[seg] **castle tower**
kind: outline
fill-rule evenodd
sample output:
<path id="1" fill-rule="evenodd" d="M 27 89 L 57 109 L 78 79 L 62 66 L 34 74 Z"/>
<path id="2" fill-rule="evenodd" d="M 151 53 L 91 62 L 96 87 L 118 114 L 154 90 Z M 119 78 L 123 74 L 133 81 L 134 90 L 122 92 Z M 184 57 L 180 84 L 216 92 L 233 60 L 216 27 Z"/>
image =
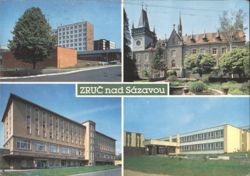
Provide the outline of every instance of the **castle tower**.
<path id="1" fill-rule="evenodd" d="M 132 39 L 133 37 L 132 43 L 132 47 L 133 51 L 139 51 L 144 50 L 152 46 L 152 42 L 154 44 L 156 41 L 157 40 L 155 32 L 151 31 L 150 28 L 147 13 L 147 12 L 142 6 L 141 14 L 139 20 L 138 27 L 132 27 Z"/>

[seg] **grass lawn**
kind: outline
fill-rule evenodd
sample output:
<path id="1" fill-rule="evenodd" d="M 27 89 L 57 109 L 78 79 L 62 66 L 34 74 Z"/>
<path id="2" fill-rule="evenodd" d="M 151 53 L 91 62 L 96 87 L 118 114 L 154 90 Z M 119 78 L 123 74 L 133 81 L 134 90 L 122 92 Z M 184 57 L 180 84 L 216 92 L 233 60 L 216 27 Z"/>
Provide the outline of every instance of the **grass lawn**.
<path id="1" fill-rule="evenodd" d="M 250 173 L 250 163 L 245 161 L 215 161 L 193 160 L 185 160 L 173 159 L 165 157 L 157 156 L 125 156 L 124 165 L 125 169 L 143 172 L 146 173 L 163 174 L 167 174 L 175 176 L 232 176 L 245 176 Z"/>
<path id="2" fill-rule="evenodd" d="M 84 167 L 70 167 L 64 168 L 46 169 L 42 169 L 30 171 L 18 172 L 14 172 L 2 174 L 2 176 L 66 176 L 74 174 L 85 173 L 99 171 L 111 169 L 118 168 L 115 166 L 86 166 Z"/>

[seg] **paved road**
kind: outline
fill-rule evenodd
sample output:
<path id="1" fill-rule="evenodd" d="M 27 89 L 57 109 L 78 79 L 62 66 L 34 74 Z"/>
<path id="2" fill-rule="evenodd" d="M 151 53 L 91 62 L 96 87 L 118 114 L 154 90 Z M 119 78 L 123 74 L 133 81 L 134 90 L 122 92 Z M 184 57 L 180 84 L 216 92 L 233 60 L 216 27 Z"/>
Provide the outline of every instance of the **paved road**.
<path id="1" fill-rule="evenodd" d="M 80 174 L 72 175 L 75 176 L 121 176 L 121 168 L 117 168 L 119 169 L 115 169 L 103 171 L 94 172 L 90 173 Z"/>
<path id="2" fill-rule="evenodd" d="M 0 81 L 5 82 L 83 82 L 120 82 L 121 80 L 121 66 L 114 66 L 116 67 L 103 68 L 92 70 L 87 70 L 74 73 L 64 74 L 60 75 L 56 75 L 40 76 L 28 78 L 6 79 L 4 79 L 0 80 Z"/>

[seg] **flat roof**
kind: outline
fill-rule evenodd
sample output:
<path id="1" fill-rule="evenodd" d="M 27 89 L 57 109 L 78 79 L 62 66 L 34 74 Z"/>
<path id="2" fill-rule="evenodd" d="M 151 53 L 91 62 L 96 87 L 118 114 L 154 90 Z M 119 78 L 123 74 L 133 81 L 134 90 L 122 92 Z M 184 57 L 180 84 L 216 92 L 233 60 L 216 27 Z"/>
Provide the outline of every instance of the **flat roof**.
<path id="1" fill-rule="evenodd" d="M 79 51 L 76 53 L 79 55 L 96 54 L 100 54 L 111 53 L 120 53 L 121 51 L 121 49 L 119 48 L 116 49 L 102 50 L 93 50 Z"/>
<path id="2" fill-rule="evenodd" d="M 100 132 L 97 131 L 95 132 L 101 135 L 114 141 L 116 141 L 116 139 L 110 137 Z"/>
<path id="3" fill-rule="evenodd" d="M 191 133 L 196 133 L 196 132 L 198 133 L 200 131 L 209 130 L 211 129 L 223 127 L 227 125 L 232 126 L 232 127 L 242 129 L 242 128 L 234 126 L 230 124 L 221 124 L 223 125 L 212 126 L 214 127 L 209 127 L 201 129 L 195 130 L 188 132 L 178 134 L 180 135 L 180 137 L 191 135 L 194 135 Z M 158 139 L 160 140 L 168 140 L 171 135 L 170 136 L 161 138 Z M 177 135 L 173 135 L 175 136 L 172 136 L 172 139 L 177 138 Z"/>

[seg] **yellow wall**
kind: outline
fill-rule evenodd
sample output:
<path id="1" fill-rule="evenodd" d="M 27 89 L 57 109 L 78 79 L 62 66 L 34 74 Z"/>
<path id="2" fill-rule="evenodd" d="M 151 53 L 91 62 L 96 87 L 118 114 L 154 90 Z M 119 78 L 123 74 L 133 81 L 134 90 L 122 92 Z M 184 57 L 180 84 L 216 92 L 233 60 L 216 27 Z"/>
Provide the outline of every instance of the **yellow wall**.
<path id="1" fill-rule="evenodd" d="M 246 149 L 242 144 L 244 143 L 249 144 L 249 137 L 248 139 L 246 134 L 245 137 L 241 134 L 246 133 L 241 129 L 237 128 L 230 125 L 225 125 L 224 130 L 224 152 L 229 153 L 241 151 L 246 151 Z M 249 148 L 248 144 L 247 147 L 248 148 Z"/>
<path id="2" fill-rule="evenodd" d="M 240 146 L 240 131 L 239 129 L 229 125 L 225 125 L 224 128 L 224 152 L 227 153 L 235 152 L 239 151 L 241 147 Z"/>

